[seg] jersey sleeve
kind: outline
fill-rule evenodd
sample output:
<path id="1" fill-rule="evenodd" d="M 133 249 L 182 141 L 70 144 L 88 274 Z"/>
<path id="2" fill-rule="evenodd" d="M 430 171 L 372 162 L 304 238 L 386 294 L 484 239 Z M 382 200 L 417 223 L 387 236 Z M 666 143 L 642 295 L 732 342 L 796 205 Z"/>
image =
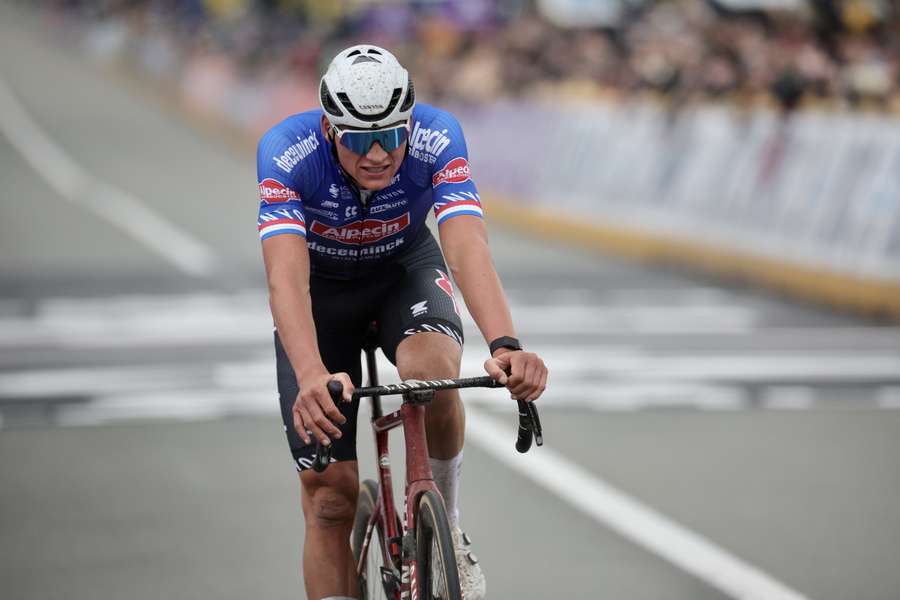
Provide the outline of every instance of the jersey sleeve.
<path id="1" fill-rule="evenodd" d="M 257 167 L 260 202 L 257 225 L 260 239 L 264 240 L 276 235 L 291 234 L 306 237 L 306 226 L 299 186 L 295 184 L 296 175 L 286 169 L 287 165 L 283 158 L 292 146 L 285 136 L 275 131 L 269 131 L 260 141 L 257 153 Z"/>
<path id="2" fill-rule="evenodd" d="M 484 217 L 478 193 L 474 182 L 471 177 L 467 148 L 462 129 L 458 121 L 448 113 L 441 116 L 444 135 L 449 139 L 449 144 L 437 155 L 432 176 L 432 186 L 434 202 L 434 212 L 438 225 L 456 216 L 465 215 Z"/>

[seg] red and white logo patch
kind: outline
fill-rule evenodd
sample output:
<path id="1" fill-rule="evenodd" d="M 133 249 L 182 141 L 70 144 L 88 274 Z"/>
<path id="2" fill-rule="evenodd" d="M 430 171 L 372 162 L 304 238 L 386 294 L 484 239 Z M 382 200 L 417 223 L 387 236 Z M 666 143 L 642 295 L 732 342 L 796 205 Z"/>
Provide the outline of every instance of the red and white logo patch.
<path id="1" fill-rule="evenodd" d="M 457 303 L 454 295 L 451 281 L 447 275 L 442 270 L 436 269 L 439 277 L 434 280 L 437 286 L 449 296 L 453 303 L 456 314 L 460 316 L 460 309 Z"/>
<path id="2" fill-rule="evenodd" d="M 320 236 L 346 244 L 371 244 L 398 233 L 407 227 L 410 221 L 408 212 L 396 218 L 385 221 L 377 219 L 370 219 L 354 222 L 342 227 L 335 227 L 314 220 L 309 230 Z"/>
<path id="3" fill-rule="evenodd" d="M 261 201 L 268 203 L 280 203 L 299 199 L 299 195 L 293 190 L 289 188 L 279 181 L 271 178 L 265 178 L 259 185 L 259 192 Z"/>
<path id="4" fill-rule="evenodd" d="M 470 180 L 470 168 L 467 159 L 462 157 L 458 157 L 453 159 L 440 171 L 433 176 L 432 182 L 434 188 L 444 183 L 461 183 Z"/>

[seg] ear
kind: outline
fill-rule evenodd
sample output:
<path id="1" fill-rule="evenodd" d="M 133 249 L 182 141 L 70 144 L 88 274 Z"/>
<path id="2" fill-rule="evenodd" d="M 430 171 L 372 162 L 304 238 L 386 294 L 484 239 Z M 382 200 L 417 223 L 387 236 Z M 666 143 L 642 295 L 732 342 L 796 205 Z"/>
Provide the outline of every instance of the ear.
<path id="1" fill-rule="evenodd" d="M 330 134 L 331 126 L 330 122 L 324 114 L 321 117 L 321 127 L 323 136 L 330 144 L 332 140 Z"/>

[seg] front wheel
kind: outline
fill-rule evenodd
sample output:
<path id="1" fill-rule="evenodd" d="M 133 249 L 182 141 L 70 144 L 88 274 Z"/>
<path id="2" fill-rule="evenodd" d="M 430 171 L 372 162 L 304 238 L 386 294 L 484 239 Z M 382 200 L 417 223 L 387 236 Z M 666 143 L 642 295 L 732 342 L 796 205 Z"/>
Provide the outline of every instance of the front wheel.
<path id="1" fill-rule="evenodd" d="M 389 559 L 385 556 L 385 534 L 381 518 L 375 520 L 375 529 L 371 535 L 367 549 L 363 569 L 358 578 L 359 588 L 359 597 L 363 600 L 393 600 L 393 595 L 388 596 L 382 578 L 382 568 L 391 564 Z M 357 508 L 352 535 L 352 546 L 355 563 L 359 564 L 360 555 L 363 549 L 368 524 L 377 504 L 378 498 L 378 486 L 373 480 L 365 480 L 360 486 Z"/>
<path id="2" fill-rule="evenodd" d="M 462 600 L 458 571 L 453 542 L 443 501 L 437 492 L 429 490 L 421 495 L 417 507 L 416 528 L 417 585 L 420 597 L 426 600 Z"/>

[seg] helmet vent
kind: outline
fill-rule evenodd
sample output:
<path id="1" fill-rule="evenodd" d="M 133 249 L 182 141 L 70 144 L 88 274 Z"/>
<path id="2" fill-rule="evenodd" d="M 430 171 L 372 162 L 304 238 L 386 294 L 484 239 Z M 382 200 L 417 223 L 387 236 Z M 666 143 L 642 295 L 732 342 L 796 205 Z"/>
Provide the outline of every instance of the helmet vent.
<path id="1" fill-rule="evenodd" d="M 413 83 L 410 77 L 408 80 L 408 89 L 405 97 L 401 106 L 400 110 L 404 112 L 410 110 L 414 104 L 415 100 L 415 93 Z"/>
<path id="2" fill-rule="evenodd" d="M 320 99 L 324 110 L 327 113 L 334 116 L 341 117 L 345 115 L 334 101 L 324 80 L 320 84 Z"/>
<path id="3" fill-rule="evenodd" d="M 359 55 L 354 59 L 352 64 L 355 65 L 361 63 L 371 62 L 378 63 L 382 62 L 376 58 L 364 55 Z"/>
<path id="4" fill-rule="evenodd" d="M 354 56 L 362 54 L 360 53 L 362 52 L 358 49 L 347 54 L 347 56 L 348 58 Z"/>

